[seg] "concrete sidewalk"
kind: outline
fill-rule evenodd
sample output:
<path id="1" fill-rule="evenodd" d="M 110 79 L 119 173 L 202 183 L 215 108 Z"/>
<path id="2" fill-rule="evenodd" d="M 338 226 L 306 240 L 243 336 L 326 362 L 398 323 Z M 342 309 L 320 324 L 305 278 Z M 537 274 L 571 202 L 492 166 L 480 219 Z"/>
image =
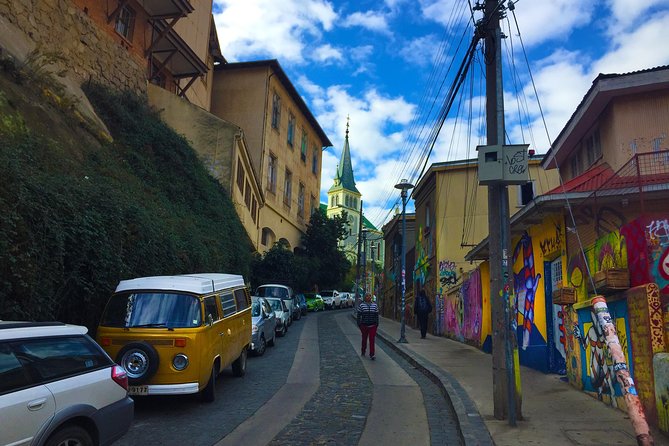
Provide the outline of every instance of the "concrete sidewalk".
<path id="1" fill-rule="evenodd" d="M 575 445 L 637 445 L 635 434 L 627 414 L 620 410 L 612 408 L 576 389 L 556 375 L 542 373 L 521 365 L 522 405 L 523 419 L 518 421 L 516 427 L 510 427 L 507 421 L 494 419 L 492 372 L 492 356 L 468 345 L 442 337 L 438 337 L 428 334 L 426 339 L 420 339 L 420 332 L 407 325 L 405 334 L 408 344 L 398 344 L 401 323 L 381 317 L 378 333 L 378 339 L 395 350 L 424 372 L 446 392 L 458 416 L 463 439 L 467 445 Z M 655 445 L 669 445 L 669 437 L 656 430 L 652 430 Z"/>

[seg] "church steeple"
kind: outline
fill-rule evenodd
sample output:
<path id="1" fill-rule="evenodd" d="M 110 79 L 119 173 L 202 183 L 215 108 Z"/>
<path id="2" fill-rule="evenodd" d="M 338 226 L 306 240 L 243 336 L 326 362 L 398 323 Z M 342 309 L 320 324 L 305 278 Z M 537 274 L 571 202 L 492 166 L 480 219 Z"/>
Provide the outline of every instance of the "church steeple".
<path id="1" fill-rule="evenodd" d="M 349 120 L 347 116 L 347 123 L 346 128 L 345 141 L 340 162 L 335 175 L 334 184 L 330 189 L 330 191 L 340 188 L 360 194 L 355 185 L 355 183 L 352 166 L 349 143 Z"/>

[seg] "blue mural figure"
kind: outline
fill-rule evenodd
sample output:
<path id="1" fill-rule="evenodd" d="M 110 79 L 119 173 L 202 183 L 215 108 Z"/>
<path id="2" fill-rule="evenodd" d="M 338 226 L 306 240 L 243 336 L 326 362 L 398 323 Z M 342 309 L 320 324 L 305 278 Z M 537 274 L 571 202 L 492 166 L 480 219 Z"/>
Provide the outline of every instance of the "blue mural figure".
<path id="1" fill-rule="evenodd" d="M 534 308 L 536 292 L 541 274 L 536 274 L 533 252 L 532 240 L 526 230 L 524 232 L 514 249 L 512 260 L 512 264 L 514 264 L 522 252 L 523 266 L 518 273 L 514 272 L 514 287 L 516 295 L 515 307 L 518 314 L 519 301 L 522 297 L 524 301 L 523 312 L 522 349 L 525 350 L 529 345 L 531 333 L 534 321 Z"/>

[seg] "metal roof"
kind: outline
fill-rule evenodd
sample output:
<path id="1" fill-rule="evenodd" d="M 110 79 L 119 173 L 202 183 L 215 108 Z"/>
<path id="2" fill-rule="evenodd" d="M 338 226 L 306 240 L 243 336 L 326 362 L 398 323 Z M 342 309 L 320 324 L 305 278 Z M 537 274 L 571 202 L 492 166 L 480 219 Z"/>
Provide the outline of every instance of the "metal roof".
<path id="1" fill-rule="evenodd" d="M 128 291 L 153 290 L 178 291 L 199 294 L 204 294 L 235 287 L 243 287 L 245 284 L 242 276 L 238 275 L 217 273 L 203 273 L 201 274 L 180 275 L 172 276 L 160 276 L 144 277 L 121 281 L 117 287 L 116 292 Z"/>

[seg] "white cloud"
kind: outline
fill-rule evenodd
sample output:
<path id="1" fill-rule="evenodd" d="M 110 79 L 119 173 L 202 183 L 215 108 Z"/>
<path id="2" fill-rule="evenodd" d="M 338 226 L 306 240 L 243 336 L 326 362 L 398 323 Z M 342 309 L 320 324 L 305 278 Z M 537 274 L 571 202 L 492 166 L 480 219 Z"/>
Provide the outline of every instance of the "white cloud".
<path id="1" fill-rule="evenodd" d="M 433 34 L 419 37 L 409 41 L 399 49 L 399 54 L 403 59 L 412 64 L 423 66 L 431 64 L 437 52 L 436 50 L 440 48 L 441 43 L 437 36 Z"/>
<path id="2" fill-rule="evenodd" d="M 351 14 L 343 21 L 342 25 L 345 27 L 359 26 L 372 31 L 383 33 L 389 33 L 389 29 L 386 15 L 384 13 L 376 11 L 368 11 L 364 12 L 356 12 Z"/>
<path id="3" fill-rule="evenodd" d="M 272 0 L 214 0 L 214 11 L 221 11 L 214 14 L 221 50 L 228 60 L 235 61 L 245 58 L 264 56 L 299 63 L 304 61 L 305 57 L 304 53 L 307 39 L 317 42 L 321 37 L 322 31 L 331 29 L 337 17 L 332 5 L 328 0 L 283 0 L 280 7 Z"/>
<path id="4" fill-rule="evenodd" d="M 340 48 L 335 48 L 329 44 L 325 44 L 320 46 L 313 51 L 310 58 L 314 61 L 324 63 L 341 62 L 345 59 Z"/>
<path id="5" fill-rule="evenodd" d="M 599 73 L 621 73 L 639 70 L 669 63 L 669 45 L 666 45 L 667 33 L 669 26 L 669 12 L 657 14 L 644 21 L 628 33 L 619 33 L 613 37 L 612 50 L 594 63 L 592 71 L 593 78 Z"/>
<path id="6" fill-rule="evenodd" d="M 515 14 L 518 24 L 517 30 L 512 13 L 508 13 L 511 29 L 510 33 L 515 36 L 520 31 L 524 44 L 529 47 L 550 41 L 566 41 L 575 29 L 590 23 L 594 14 L 601 10 L 596 9 L 597 0 L 554 0 L 550 1 L 526 1 L 518 2 L 515 9 Z"/>
<path id="7" fill-rule="evenodd" d="M 609 26 L 610 30 L 610 34 L 614 35 L 621 28 L 625 29 L 632 25 L 645 14 L 658 9 L 669 6 L 669 0 L 606 0 L 611 10 L 612 14 L 611 20 Z M 651 21 L 654 18 L 650 16 Z"/>

